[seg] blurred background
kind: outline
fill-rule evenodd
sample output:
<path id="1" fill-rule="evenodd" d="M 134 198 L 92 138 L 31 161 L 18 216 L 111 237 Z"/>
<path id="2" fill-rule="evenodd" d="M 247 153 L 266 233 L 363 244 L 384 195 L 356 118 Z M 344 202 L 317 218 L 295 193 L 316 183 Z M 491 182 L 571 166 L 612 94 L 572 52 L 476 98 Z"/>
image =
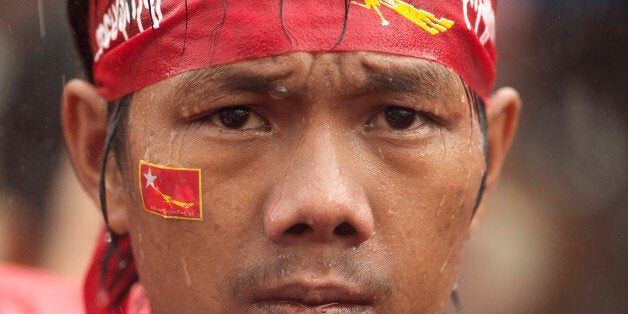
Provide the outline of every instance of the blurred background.
<path id="1" fill-rule="evenodd" d="M 524 104 L 519 131 L 499 186 L 490 196 L 481 222 L 467 244 L 459 282 L 464 313 L 628 313 L 628 20 L 628 2 L 624 0 L 524 0 L 499 0 L 497 44 L 499 55 L 497 86 L 511 85 L 520 91 Z M 93 206 L 77 184 L 66 157 L 59 123 L 59 104 L 62 87 L 67 80 L 83 76 L 66 23 L 65 0 L 18 1 L 0 0 L 0 263 L 15 263 L 41 268 L 79 282 L 86 268 L 101 221 L 98 209 Z"/>

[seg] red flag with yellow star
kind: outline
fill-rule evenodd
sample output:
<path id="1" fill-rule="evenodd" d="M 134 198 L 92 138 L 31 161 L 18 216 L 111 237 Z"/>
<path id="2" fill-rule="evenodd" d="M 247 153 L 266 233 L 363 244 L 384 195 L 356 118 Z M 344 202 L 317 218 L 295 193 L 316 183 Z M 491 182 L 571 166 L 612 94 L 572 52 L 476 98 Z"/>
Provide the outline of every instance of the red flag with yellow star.
<path id="1" fill-rule="evenodd" d="M 201 185 L 200 178 L 200 169 L 176 168 L 159 165 L 140 160 L 139 167 L 139 177 L 141 196 L 145 210 L 151 213 L 167 218 L 185 219 L 194 220 L 202 220 L 202 207 L 200 189 Z"/>

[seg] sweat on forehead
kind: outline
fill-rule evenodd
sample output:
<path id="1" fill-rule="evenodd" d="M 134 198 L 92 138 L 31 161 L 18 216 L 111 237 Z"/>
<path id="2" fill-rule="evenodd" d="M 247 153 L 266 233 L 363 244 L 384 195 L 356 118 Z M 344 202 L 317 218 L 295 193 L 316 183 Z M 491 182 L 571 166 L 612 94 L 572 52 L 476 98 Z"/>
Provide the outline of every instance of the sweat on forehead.
<path id="1" fill-rule="evenodd" d="M 284 90 L 284 97 L 288 97 L 288 92 L 292 95 L 308 93 L 308 86 L 315 86 L 307 83 L 317 81 L 320 75 L 325 77 L 325 89 L 333 88 L 339 95 L 352 96 L 378 91 L 385 92 L 413 93 L 426 99 L 433 99 L 443 98 L 445 94 L 461 92 L 463 87 L 458 75 L 449 69 L 437 63 L 418 59 L 366 52 L 350 52 L 346 53 L 325 53 L 321 54 L 295 53 L 270 58 L 246 61 L 210 68 L 191 71 L 170 79 L 175 91 L 173 98 L 208 99 L 213 94 L 224 92 L 276 93 L 278 89 Z"/>
<path id="2" fill-rule="evenodd" d="M 494 81 L 496 56 L 494 47 L 495 19 L 494 10 L 497 0 L 380 0 L 346 1 L 329 0 L 307 1 L 190 0 L 186 1 L 166 0 L 126 0 L 104 1 L 90 0 L 89 22 L 91 47 L 94 58 L 94 79 L 100 93 L 108 100 L 114 100 L 165 79 L 185 72 L 248 60 L 280 55 L 293 52 L 332 52 L 365 51 L 412 57 L 438 62 L 456 73 L 484 99 L 488 96 Z"/>

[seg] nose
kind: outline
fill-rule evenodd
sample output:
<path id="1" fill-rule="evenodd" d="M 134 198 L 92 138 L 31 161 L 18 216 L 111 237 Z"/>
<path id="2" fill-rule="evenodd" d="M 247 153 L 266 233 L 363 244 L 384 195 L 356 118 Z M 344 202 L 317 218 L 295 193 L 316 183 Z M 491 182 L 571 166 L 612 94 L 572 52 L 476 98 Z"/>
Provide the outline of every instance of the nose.
<path id="1" fill-rule="evenodd" d="M 347 150 L 333 141 L 330 132 L 319 132 L 308 136 L 304 136 L 287 166 L 287 173 L 283 181 L 278 183 L 268 201 L 264 213 L 264 229 L 268 238 L 278 244 L 292 244 L 310 241 L 319 242 L 341 242 L 347 245 L 357 246 L 370 238 L 374 229 L 373 216 L 363 189 L 355 182 L 351 180 L 351 169 L 342 166 L 340 155 Z M 354 159 L 349 159 L 349 165 Z"/>

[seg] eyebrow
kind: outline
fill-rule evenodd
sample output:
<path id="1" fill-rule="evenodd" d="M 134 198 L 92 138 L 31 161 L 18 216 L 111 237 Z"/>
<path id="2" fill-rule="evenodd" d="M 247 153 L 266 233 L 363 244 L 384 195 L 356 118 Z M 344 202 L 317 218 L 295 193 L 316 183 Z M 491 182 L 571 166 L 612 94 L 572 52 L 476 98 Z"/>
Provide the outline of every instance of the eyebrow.
<path id="1" fill-rule="evenodd" d="M 278 81 L 285 79 L 290 76 L 292 72 L 275 75 L 267 75 L 252 73 L 240 70 L 228 68 L 215 68 L 211 69 L 205 69 L 191 72 L 181 83 L 176 95 L 178 97 L 188 97 L 191 95 L 202 98 L 221 93 L 236 92 L 247 92 L 260 94 L 266 93 L 277 85 Z"/>
<path id="2" fill-rule="evenodd" d="M 363 61 L 362 67 L 366 73 L 368 78 L 365 83 L 356 90 L 356 94 L 367 94 L 376 91 L 419 94 L 427 98 L 442 98 L 436 91 L 453 82 L 453 78 L 451 74 L 429 65 L 410 67 L 394 67 L 387 70 L 380 70 Z"/>
<path id="3" fill-rule="evenodd" d="M 384 69 L 369 62 L 361 62 L 361 68 L 365 73 L 367 79 L 357 84 L 347 93 L 353 96 L 367 95 L 376 92 L 403 93 L 412 93 L 430 99 L 443 98 L 437 91 L 445 88 L 454 82 L 455 75 L 430 64 L 416 65 L 411 67 L 400 65 L 389 66 Z M 294 72 L 286 72 L 271 74 L 260 74 L 231 67 L 221 67 L 191 71 L 182 81 L 176 94 L 176 98 L 192 97 L 199 99 L 206 99 L 228 93 L 245 92 L 260 94 L 267 93 L 275 87 L 279 81 L 289 78 Z"/>

